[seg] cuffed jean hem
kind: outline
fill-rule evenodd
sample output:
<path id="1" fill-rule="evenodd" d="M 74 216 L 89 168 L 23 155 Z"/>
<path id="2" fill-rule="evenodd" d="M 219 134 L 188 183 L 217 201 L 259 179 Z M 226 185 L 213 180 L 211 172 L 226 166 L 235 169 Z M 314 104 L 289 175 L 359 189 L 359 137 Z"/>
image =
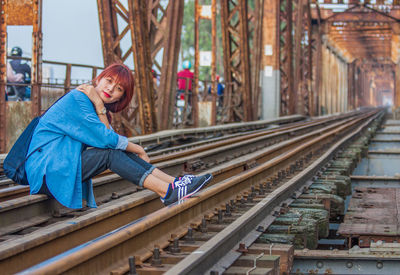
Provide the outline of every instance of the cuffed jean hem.
<path id="1" fill-rule="evenodd" d="M 143 184 L 148 175 L 150 175 L 153 171 L 155 168 L 153 165 L 149 170 L 144 173 L 140 180 L 138 184 L 141 187 L 143 187 Z"/>

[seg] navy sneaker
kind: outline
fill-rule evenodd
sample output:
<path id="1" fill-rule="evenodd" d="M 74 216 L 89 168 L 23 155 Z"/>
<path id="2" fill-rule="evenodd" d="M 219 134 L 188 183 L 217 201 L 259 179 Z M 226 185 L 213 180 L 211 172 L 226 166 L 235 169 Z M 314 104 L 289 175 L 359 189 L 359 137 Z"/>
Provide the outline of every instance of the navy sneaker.
<path id="1" fill-rule="evenodd" d="M 179 179 L 174 181 L 174 183 L 170 185 L 171 190 L 168 191 L 166 197 L 160 198 L 163 203 L 167 206 L 183 199 L 188 198 L 195 194 L 197 192 L 206 184 L 212 179 L 212 174 L 207 174 L 205 175 L 196 177 L 190 176 L 184 176 Z"/>

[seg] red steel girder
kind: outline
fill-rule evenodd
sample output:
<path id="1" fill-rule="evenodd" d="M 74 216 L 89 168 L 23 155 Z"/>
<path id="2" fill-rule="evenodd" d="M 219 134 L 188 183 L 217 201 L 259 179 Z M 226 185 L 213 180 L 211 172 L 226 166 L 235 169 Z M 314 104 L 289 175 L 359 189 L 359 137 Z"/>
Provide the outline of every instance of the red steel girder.
<path id="1" fill-rule="evenodd" d="M 31 66 L 32 64 L 31 80 L 31 84 L 32 88 L 31 93 L 31 101 L 32 115 L 36 116 L 40 115 L 41 111 L 41 82 L 42 78 L 41 74 L 42 58 L 42 5 L 42 0 L 32 0 L 33 16 L 33 31 L 32 35 L 33 39 L 32 55 Z"/>
<path id="2" fill-rule="evenodd" d="M 184 0 L 175 0 L 173 1 L 169 1 L 167 12 L 165 28 L 155 27 L 161 38 L 162 35 L 163 59 L 161 69 L 161 74 L 160 85 L 158 88 L 159 99 L 158 100 L 158 120 L 160 129 L 169 129 L 172 125 L 172 116 L 175 92 L 176 90 L 177 66 L 180 48 L 181 33 L 183 18 Z M 153 18 L 152 23 L 154 24 L 156 18 Z M 155 55 L 154 53 L 153 63 L 155 59 Z"/>
<path id="3" fill-rule="evenodd" d="M 335 14 L 335 16 L 331 18 L 327 19 L 327 21 L 342 22 L 353 22 L 357 24 L 362 24 L 366 22 L 377 23 L 387 23 L 396 22 L 396 20 L 395 19 L 388 16 L 383 15 L 383 14 L 371 11 L 350 11 L 348 12 L 344 12 Z"/>
<path id="4" fill-rule="evenodd" d="M 280 0 L 279 21 L 279 51 L 280 55 L 279 59 L 280 79 L 281 101 L 280 111 L 281 115 L 285 115 L 294 114 L 295 110 L 295 101 L 293 91 L 294 86 L 293 79 L 294 81 L 293 66 L 293 61 L 292 26 L 292 1 L 284 0 Z"/>
<path id="5" fill-rule="evenodd" d="M 40 96 L 41 84 L 42 43 L 42 0 L 22 1 L 8 1 L 4 0 L 0 2 L 0 76 L 0 91 L 4 91 L 0 93 L 0 152 L 6 152 L 6 139 L 7 135 L 6 131 L 7 127 L 6 122 L 6 113 L 7 105 L 5 101 L 6 79 L 7 48 L 7 25 L 32 25 L 33 29 L 32 38 L 32 55 L 31 64 L 32 68 L 31 83 L 32 87 L 31 94 L 31 109 L 32 117 L 37 116 L 41 113 L 41 100 Z"/>
<path id="6" fill-rule="evenodd" d="M 252 92 L 250 71 L 250 56 L 248 34 L 248 22 L 247 5 L 246 1 L 236 1 L 230 0 L 228 1 L 221 1 L 221 10 L 222 32 L 224 52 L 224 59 L 225 79 L 227 83 L 227 97 L 229 100 L 228 105 L 233 107 L 226 109 L 231 109 L 226 115 L 229 121 L 249 121 L 253 120 L 252 101 Z"/>
<path id="7" fill-rule="evenodd" d="M 5 95 L 4 91 L 6 90 L 6 73 L 7 51 L 7 25 L 6 21 L 7 7 L 7 0 L 0 1 L 0 91 L 2 91 L 0 94 L 0 152 L 6 152 L 6 106 Z"/>
<path id="8" fill-rule="evenodd" d="M 248 3 L 249 23 L 248 21 L 250 36 L 252 33 L 252 46 L 250 50 L 251 58 L 250 62 L 251 66 L 251 79 L 252 95 L 253 117 L 255 119 L 257 119 L 259 115 L 259 110 L 258 105 L 260 94 L 260 74 L 262 59 L 262 46 L 263 22 L 264 0 L 254 0 L 254 9 L 251 8 L 250 1 Z"/>
<path id="9" fill-rule="evenodd" d="M 135 80 L 136 84 L 135 91 L 136 92 L 139 105 L 139 117 L 141 122 L 142 134 L 149 134 L 155 132 L 157 129 L 157 123 L 154 104 L 154 91 L 153 80 L 151 72 L 151 57 L 150 53 L 149 40 L 146 11 L 146 0 L 134 0 L 132 1 L 128 1 L 128 6 L 130 11 L 128 15 L 131 34 L 132 48 L 134 57 L 135 71 Z"/>
<path id="10" fill-rule="evenodd" d="M 180 42 L 180 38 L 183 14 L 183 0 L 164 2 L 162 3 L 158 0 L 144 1 L 145 6 L 140 15 L 145 28 L 137 32 L 145 37 L 148 48 L 140 47 L 143 52 L 141 55 L 150 55 L 150 61 L 147 57 L 140 60 L 148 60 L 142 65 L 146 67 L 145 80 L 140 80 L 146 83 L 152 83 L 151 66 L 148 64 L 152 64 L 161 72 L 160 84 L 158 88 L 148 84 L 141 84 L 149 87 L 145 91 L 147 103 L 142 104 L 142 98 L 137 98 L 138 103 L 132 102 L 130 109 L 136 108 L 135 104 L 146 113 L 140 116 L 144 115 L 147 126 L 154 130 L 158 125 L 160 129 L 165 129 L 171 126 L 173 98 L 176 85 L 176 74 Z M 131 40 L 134 44 L 134 28 L 139 27 L 137 24 L 128 24 L 131 15 L 134 12 L 129 9 L 135 5 L 130 4 L 126 8 L 120 1 L 114 0 L 103 1 L 98 0 L 100 27 L 102 31 L 103 54 L 106 65 L 116 60 L 125 61 L 133 51 L 134 56 L 140 54 L 131 47 L 124 53 L 122 53 L 119 44 L 123 38 L 131 33 Z M 135 126 L 145 121 L 140 119 L 137 111 L 128 110 L 122 119 L 124 125 L 129 127 L 131 131 L 135 131 Z M 127 23 L 126 27 L 121 31 L 118 30 L 117 15 Z M 156 56 L 163 49 L 162 65 L 157 62 Z M 156 103 L 154 89 L 158 90 Z M 157 113 L 157 119 L 155 113 L 155 106 L 158 106 Z M 137 20 L 132 16 L 132 20 Z M 151 53 L 147 52 L 149 48 Z M 150 126 L 150 121 L 153 121 Z"/>
<path id="11" fill-rule="evenodd" d="M 139 127 L 142 134 L 153 133 L 157 128 L 154 107 L 154 90 L 151 69 L 151 59 L 149 51 L 149 37 L 146 12 L 146 1 L 141 1 L 129 0 L 127 8 L 120 0 L 97 0 L 103 51 L 104 62 L 106 66 L 114 62 L 125 62 L 132 52 L 135 66 L 135 99 L 130 103 L 130 107 L 119 114 L 113 115 L 114 119 L 113 123 L 115 130 L 125 135 L 138 133 L 137 128 Z M 121 40 L 130 34 L 132 44 L 124 54 L 121 50 L 120 45 Z M 118 27 L 118 17 L 127 24 L 121 32 Z"/>
<path id="12" fill-rule="evenodd" d="M 295 34 L 294 49 L 294 64 L 295 68 L 294 83 L 294 90 L 296 103 L 295 107 L 296 113 L 301 114 L 308 114 L 308 103 L 309 105 L 308 98 L 307 81 L 304 77 L 306 69 L 304 65 L 307 63 L 307 59 L 310 57 L 307 51 L 302 44 L 302 41 L 304 41 L 306 29 L 305 23 L 306 19 L 306 8 L 307 0 L 298 0 L 296 4 L 295 14 L 296 22 Z M 307 41 L 307 45 L 311 41 Z"/>

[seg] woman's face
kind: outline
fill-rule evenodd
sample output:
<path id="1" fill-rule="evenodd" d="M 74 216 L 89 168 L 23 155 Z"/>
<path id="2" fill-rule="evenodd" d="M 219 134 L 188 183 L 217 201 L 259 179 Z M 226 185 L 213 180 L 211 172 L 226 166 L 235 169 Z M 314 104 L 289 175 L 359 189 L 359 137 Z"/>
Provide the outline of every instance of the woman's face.
<path id="1" fill-rule="evenodd" d="M 95 87 L 96 91 L 100 97 L 103 101 L 103 102 L 108 104 L 113 103 L 119 101 L 124 94 L 124 89 L 120 84 L 115 81 L 113 77 L 109 76 L 108 77 L 104 77 L 99 80 L 96 84 L 97 86 Z"/>

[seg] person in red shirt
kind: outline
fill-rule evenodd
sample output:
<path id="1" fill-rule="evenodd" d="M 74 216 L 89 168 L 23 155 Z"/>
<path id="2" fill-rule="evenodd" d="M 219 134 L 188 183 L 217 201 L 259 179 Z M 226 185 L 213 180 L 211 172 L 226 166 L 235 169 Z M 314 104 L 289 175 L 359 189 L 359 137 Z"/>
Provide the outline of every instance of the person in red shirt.
<path id="1" fill-rule="evenodd" d="M 192 92 L 192 84 L 194 77 L 194 73 L 190 71 L 191 65 L 191 61 L 185 60 L 182 65 L 183 69 L 177 73 L 178 90 L 176 96 L 176 109 L 177 113 L 176 118 L 177 123 L 183 122 L 182 114 L 186 113 L 188 119 L 191 120 Z M 187 102 L 187 106 L 185 106 L 186 104 Z"/>
<path id="2" fill-rule="evenodd" d="M 192 82 L 194 78 L 194 73 L 190 71 L 191 66 L 191 62 L 186 60 L 186 61 L 183 62 L 183 70 L 179 71 L 177 75 L 178 79 L 178 93 L 184 93 L 187 87 L 188 91 L 191 91 L 192 89 Z"/>

